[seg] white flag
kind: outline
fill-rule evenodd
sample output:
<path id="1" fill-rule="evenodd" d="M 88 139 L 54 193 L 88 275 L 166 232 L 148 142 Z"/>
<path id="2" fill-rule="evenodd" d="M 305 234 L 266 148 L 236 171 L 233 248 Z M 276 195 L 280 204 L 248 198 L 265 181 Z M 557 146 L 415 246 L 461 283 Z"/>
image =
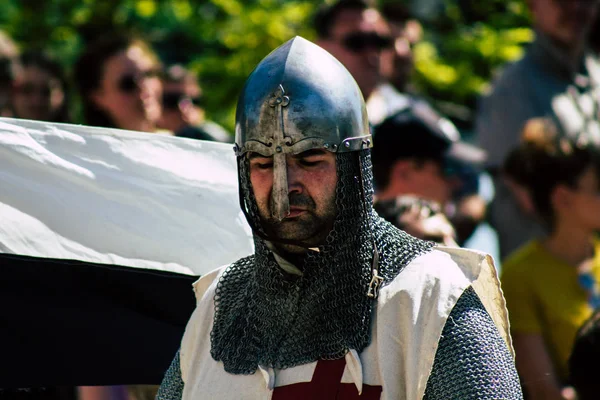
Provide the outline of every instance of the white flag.
<path id="1" fill-rule="evenodd" d="M 251 234 L 239 206 L 235 160 L 231 145 L 193 140 L 161 135 L 81 126 L 6 119 L 0 119 L 0 252 L 39 257 L 80 260 L 142 268 L 161 269 L 196 275 L 200 275 L 252 252 Z"/>
<path id="2" fill-rule="evenodd" d="M 231 145 L 153 134 L 20 120 L 0 119 L 0 305 L 0 388 L 69 385 L 158 384 L 177 350 L 187 321 L 196 303 L 191 284 L 200 275 L 253 252 L 251 232 L 240 210 L 235 159 Z"/>

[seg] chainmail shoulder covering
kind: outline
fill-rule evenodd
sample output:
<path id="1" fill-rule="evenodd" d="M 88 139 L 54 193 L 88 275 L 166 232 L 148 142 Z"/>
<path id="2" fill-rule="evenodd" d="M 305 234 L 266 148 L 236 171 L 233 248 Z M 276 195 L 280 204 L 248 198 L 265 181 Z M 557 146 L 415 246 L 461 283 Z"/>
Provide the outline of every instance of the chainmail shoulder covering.
<path id="1" fill-rule="evenodd" d="M 178 351 L 164 377 L 157 394 L 156 400 L 178 400 L 182 399 L 184 386 L 184 382 L 182 381 L 180 365 L 180 352 Z"/>
<path id="2" fill-rule="evenodd" d="M 299 277 L 288 275 L 279 267 L 265 241 L 255 235 L 255 254 L 234 263 L 227 268 L 217 283 L 214 300 L 215 313 L 211 339 L 211 356 L 217 361 L 223 361 L 225 371 L 235 374 L 253 374 L 259 365 L 280 369 L 288 368 L 322 359 L 340 359 L 351 349 L 361 352 L 370 343 L 371 319 L 374 301 L 366 296 L 369 286 L 375 243 L 379 252 L 379 275 L 384 278 L 383 285 L 391 282 L 409 262 L 419 255 L 430 250 L 433 244 L 419 240 L 399 230 L 377 216 L 372 207 L 372 179 L 370 151 L 336 154 L 338 177 L 336 192 L 336 205 L 337 213 L 333 228 L 319 251 L 309 252 L 303 265 L 303 274 Z M 243 157 L 238 160 L 241 193 L 249 222 L 256 227 L 260 227 L 258 211 L 249 180 L 247 160 Z"/>
<path id="3" fill-rule="evenodd" d="M 424 400 L 448 400 L 524 399 L 513 359 L 504 340 L 475 292 L 472 288 L 468 288 L 459 299 L 445 324 L 435 357 L 432 371 L 427 383 Z"/>

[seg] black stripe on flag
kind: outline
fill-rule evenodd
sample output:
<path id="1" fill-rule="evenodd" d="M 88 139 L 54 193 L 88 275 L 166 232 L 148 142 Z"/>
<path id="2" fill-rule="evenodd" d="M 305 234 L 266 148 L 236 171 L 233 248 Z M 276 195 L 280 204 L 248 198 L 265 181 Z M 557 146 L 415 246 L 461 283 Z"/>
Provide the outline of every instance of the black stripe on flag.
<path id="1" fill-rule="evenodd" d="M 159 384 L 179 346 L 187 322 L 195 306 L 195 298 L 191 285 L 198 277 L 170 272 L 68 260 L 0 254 L 0 378 L 0 388 L 20 387 L 135 384 Z"/>

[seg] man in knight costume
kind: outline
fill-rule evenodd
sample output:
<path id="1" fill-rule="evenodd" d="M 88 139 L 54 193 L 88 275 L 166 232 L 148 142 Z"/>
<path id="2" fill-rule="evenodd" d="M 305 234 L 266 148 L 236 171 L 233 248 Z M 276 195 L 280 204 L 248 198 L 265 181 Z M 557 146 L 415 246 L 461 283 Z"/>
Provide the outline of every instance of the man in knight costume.
<path id="1" fill-rule="evenodd" d="M 158 399 L 522 399 L 514 363 L 504 302 L 490 257 L 466 250 L 441 248 L 409 236 L 378 217 L 372 207 L 371 138 L 361 91 L 347 70 L 325 50 L 297 36 L 269 54 L 250 75 L 238 101 L 235 150 L 238 159 L 240 203 L 254 234 L 256 253 L 204 276 L 194 284 L 198 304 L 189 321 L 180 348 L 160 388 Z"/>

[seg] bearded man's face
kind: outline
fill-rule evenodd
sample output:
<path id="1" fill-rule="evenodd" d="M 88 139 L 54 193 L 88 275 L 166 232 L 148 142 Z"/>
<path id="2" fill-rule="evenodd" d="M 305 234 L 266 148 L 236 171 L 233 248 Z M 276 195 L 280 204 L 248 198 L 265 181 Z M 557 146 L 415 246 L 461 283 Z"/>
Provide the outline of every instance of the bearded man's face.
<path id="1" fill-rule="evenodd" d="M 324 243 L 327 236 L 332 229 L 336 214 L 336 194 L 337 176 L 336 159 L 335 154 L 325 150 L 315 149 L 294 155 L 290 154 L 286 155 L 286 162 L 290 213 L 281 222 L 272 217 L 272 194 L 274 174 L 272 157 L 265 157 L 257 153 L 249 153 L 250 167 L 250 179 L 258 207 L 262 225 L 268 236 L 278 239 L 292 240 L 302 242 L 307 245 L 315 247 Z M 286 246 L 286 250 L 292 252 L 306 251 L 302 247 L 292 246 Z"/>

